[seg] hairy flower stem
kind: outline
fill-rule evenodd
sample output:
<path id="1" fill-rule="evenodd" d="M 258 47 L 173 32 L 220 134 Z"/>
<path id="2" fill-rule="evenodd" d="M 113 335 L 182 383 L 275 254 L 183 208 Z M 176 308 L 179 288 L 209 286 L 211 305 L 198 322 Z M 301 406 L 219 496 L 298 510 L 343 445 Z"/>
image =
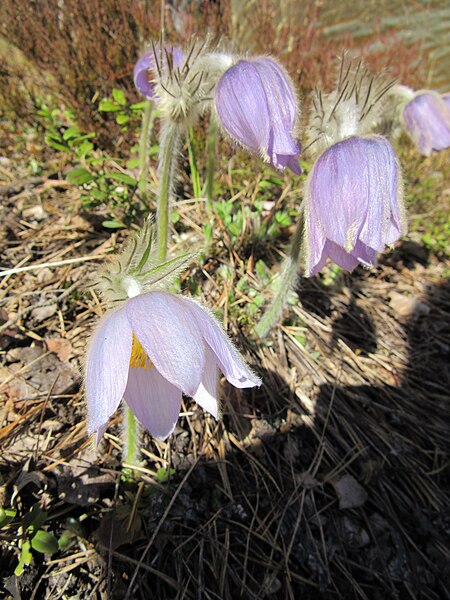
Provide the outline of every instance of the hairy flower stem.
<path id="1" fill-rule="evenodd" d="M 162 262 L 166 261 L 168 242 L 169 216 L 170 208 L 170 198 L 178 156 L 178 144 L 180 139 L 179 128 L 179 124 L 170 121 L 162 125 L 160 137 L 160 150 L 158 170 L 160 183 L 157 207 L 156 226 L 157 224 L 157 240 L 158 260 Z"/>
<path id="2" fill-rule="evenodd" d="M 127 404 L 123 403 L 123 431 L 124 453 L 124 462 L 128 465 L 136 465 L 138 460 L 141 437 L 141 430 L 134 414 L 128 406 Z M 132 469 L 130 473 L 133 473 Z"/>
<path id="3" fill-rule="evenodd" d="M 214 181 L 215 161 L 216 139 L 216 123 L 213 117 L 211 117 L 209 127 L 208 150 L 207 175 L 207 207 L 208 213 L 212 213 L 212 204 L 214 189 Z"/>
<path id="4" fill-rule="evenodd" d="M 143 202 L 147 207 L 148 197 L 147 183 L 148 171 L 148 143 L 151 126 L 153 120 L 152 115 L 153 102 L 150 100 L 146 100 L 142 119 L 142 123 L 139 147 L 139 179 L 138 188 Z"/>
<path id="5" fill-rule="evenodd" d="M 282 267 L 281 271 L 279 288 L 268 309 L 255 327 L 256 334 L 261 338 L 265 336 L 279 317 L 288 299 L 289 295 L 296 280 L 300 267 L 299 263 L 301 255 L 303 244 L 304 227 L 305 223 L 303 206 L 301 207 L 297 227 L 294 233 L 289 254 Z"/>

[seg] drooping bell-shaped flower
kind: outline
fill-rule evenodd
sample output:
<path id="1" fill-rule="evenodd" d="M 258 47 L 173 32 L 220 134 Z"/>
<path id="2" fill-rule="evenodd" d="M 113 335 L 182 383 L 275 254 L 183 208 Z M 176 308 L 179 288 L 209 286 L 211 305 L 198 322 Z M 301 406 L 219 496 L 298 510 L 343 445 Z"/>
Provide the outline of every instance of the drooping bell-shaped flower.
<path id="1" fill-rule="evenodd" d="M 404 122 L 411 136 L 418 148 L 420 153 L 425 156 L 429 156 L 433 150 L 441 150 L 450 147 L 450 107 L 442 97 L 437 93 L 433 91 L 421 91 L 416 93 L 412 99 L 403 106 L 402 114 Z"/>
<path id="2" fill-rule="evenodd" d="M 297 159 L 301 151 L 300 144 L 294 139 L 297 121 L 297 103 L 292 84 L 287 74 L 274 60 L 264 57 L 258 57 L 247 60 L 241 60 L 225 71 L 219 80 L 215 92 L 215 105 L 219 121 L 226 132 L 232 139 L 251 151 L 258 153 L 262 158 L 279 169 L 290 168 L 295 174 L 301 174 L 301 169 Z"/>
<path id="3" fill-rule="evenodd" d="M 196 302 L 184 297 L 165 292 L 152 291 L 129 298 L 121 307 L 107 313 L 97 326 L 88 349 L 86 375 L 86 392 L 88 407 L 88 433 L 96 434 L 98 442 L 106 429 L 109 419 L 117 409 L 122 398 L 148 431 L 159 439 L 166 439 L 175 427 L 180 411 L 183 394 L 193 397 L 200 406 L 217 418 L 219 413 L 218 396 L 218 368 L 231 384 L 239 388 L 253 387 L 261 384 L 259 378 L 252 373 L 221 328 L 210 314 Z"/>
<path id="4" fill-rule="evenodd" d="M 156 93 L 156 84 L 158 73 L 167 68 L 177 69 L 181 68 L 185 60 L 185 54 L 181 49 L 171 46 L 164 46 L 162 53 L 159 46 L 155 46 L 142 54 L 136 63 L 134 69 L 134 82 L 136 87 L 140 93 L 149 99 L 155 99 Z"/>
<path id="5" fill-rule="evenodd" d="M 404 230 L 402 183 L 400 168 L 391 144 L 381 136 L 372 135 L 363 137 L 353 136 L 331 146 L 320 155 L 308 176 L 305 192 L 305 272 L 308 277 L 320 272 L 328 257 L 344 269 L 352 270 L 359 264 L 373 267 L 376 263 L 376 254 L 400 238 Z"/>

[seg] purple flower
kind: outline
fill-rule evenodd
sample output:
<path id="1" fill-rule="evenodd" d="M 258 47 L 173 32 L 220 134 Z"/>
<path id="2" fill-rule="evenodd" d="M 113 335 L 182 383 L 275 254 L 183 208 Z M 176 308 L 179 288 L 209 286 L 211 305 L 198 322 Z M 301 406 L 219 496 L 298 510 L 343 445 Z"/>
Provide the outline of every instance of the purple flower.
<path id="1" fill-rule="evenodd" d="M 152 435 L 160 439 L 166 439 L 175 427 L 180 411 L 182 394 L 192 396 L 200 406 L 217 418 L 219 412 L 217 396 L 218 367 L 235 387 L 242 388 L 260 385 L 260 380 L 252 373 L 215 320 L 201 307 L 192 300 L 164 292 L 153 291 L 128 299 L 124 305 L 107 314 L 100 322 L 91 340 L 87 357 L 86 380 L 86 391 L 88 406 L 88 432 L 97 434 L 98 441 L 106 429 L 109 418 L 116 410 L 122 398 Z"/>
<path id="2" fill-rule="evenodd" d="M 403 119 L 410 134 L 422 155 L 429 156 L 433 150 L 441 150 L 450 146 L 450 108 L 439 94 L 432 91 L 419 92 L 403 107 Z"/>
<path id="3" fill-rule="evenodd" d="M 296 175 L 301 173 L 298 158 L 301 148 L 294 138 L 294 131 L 296 123 L 297 104 L 290 80 L 281 67 L 272 60 L 262 56 L 251 60 L 241 60 L 224 73 L 217 84 L 215 95 L 215 105 L 219 119 L 224 129 L 233 139 L 252 151 L 257 152 L 267 161 L 279 169 L 290 168 Z"/>
<path id="4" fill-rule="evenodd" d="M 175 47 L 165 47 L 164 51 L 161 57 L 161 64 L 157 64 L 160 62 L 159 51 L 159 47 L 156 45 L 155 50 L 151 49 L 145 52 L 138 60 L 134 68 L 134 83 L 139 92 L 149 99 L 155 99 L 155 83 L 157 75 L 157 65 L 161 68 L 168 65 L 169 60 L 172 67 L 178 69 L 182 67 L 184 63 L 185 57 L 184 53 L 179 49 Z"/>
<path id="5" fill-rule="evenodd" d="M 311 276 L 319 272 L 329 258 L 344 269 L 352 270 L 360 263 L 370 267 L 376 264 L 376 253 L 399 238 L 403 231 L 402 181 L 399 166 L 391 144 L 383 137 L 374 135 L 363 137 L 350 137 L 333 145 L 320 155 L 308 177 L 305 193 L 306 261 L 306 275 Z"/>

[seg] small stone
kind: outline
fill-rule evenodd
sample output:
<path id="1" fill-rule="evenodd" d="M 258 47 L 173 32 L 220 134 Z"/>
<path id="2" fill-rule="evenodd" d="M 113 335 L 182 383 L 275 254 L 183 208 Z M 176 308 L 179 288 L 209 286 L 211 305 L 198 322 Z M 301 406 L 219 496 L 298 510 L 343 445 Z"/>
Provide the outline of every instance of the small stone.
<path id="1" fill-rule="evenodd" d="M 30 220 L 41 221 L 47 218 L 47 214 L 41 205 L 37 205 L 32 207 L 27 208 L 22 211 L 22 218 Z"/>
<path id="2" fill-rule="evenodd" d="M 338 480 L 332 483 L 335 489 L 339 499 L 339 508 L 341 509 L 353 508 L 361 506 L 367 501 L 368 495 L 365 490 L 352 475 L 347 474 L 344 475 Z"/>
<path id="3" fill-rule="evenodd" d="M 394 291 L 390 295 L 390 304 L 394 311 L 401 317 L 406 317 L 428 315 L 430 311 L 430 307 L 426 304 L 418 300 L 417 297 L 404 295 Z"/>
<path id="4" fill-rule="evenodd" d="M 42 322 L 51 317 L 57 312 L 57 304 L 51 304 L 47 306 L 37 307 L 31 311 L 31 315 L 34 320 L 39 323 Z"/>

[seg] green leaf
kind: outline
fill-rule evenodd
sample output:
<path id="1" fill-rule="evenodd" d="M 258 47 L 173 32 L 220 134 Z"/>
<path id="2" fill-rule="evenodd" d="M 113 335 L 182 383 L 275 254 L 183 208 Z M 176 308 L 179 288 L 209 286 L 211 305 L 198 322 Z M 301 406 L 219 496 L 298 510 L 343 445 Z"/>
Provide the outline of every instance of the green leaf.
<path id="1" fill-rule="evenodd" d="M 17 576 L 21 576 L 23 573 L 25 565 L 31 564 L 32 560 L 31 545 L 29 540 L 25 540 L 22 545 L 21 550 L 20 559 L 18 564 L 15 569 L 14 574 Z"/>
<path id="2" fill-rule="evenodd" d="M 94 147 L 94 145 L 90 142 L 86 140 L 82 142 L 82 143 L 76 150 L 77 153 L 79 157 L 84 158 L 85 158 L 89 155 L 90 155 Z"/>
<path id="3" fill-rule="evenodd" d="M 80 130 L 77 128 L 69 128 L 64 132 L 63 137 L 63 139 L 66 141 L 70 140 L 70 139 L 78 137 L 80 133 Z"/>
<path id="4" fill-rule="evenodd" d="M 115 180 L 128 185 L 136 186 L 138 185 L 138 181 L 129 175 L 122 173 L 107 173 L 109 174 L 105 174 L 105 178 L 107 178 Z"/>
<path id="5" fill-rule="evenodd" d="M 59 143 L 54 141 L 47 136 L 46 135 L 45 141 L 48 146 L 60 151 L 67 152 L 69 151 L 69 148 Z"/>
<path id="6" fill-rule="evenodd" d="M 63 550 L 67 548 L 72 540 L 76 537 L 74 533 L 69 531 L 65 530 L 61 535 L 58 541 L 58 549 Z"/>
<path id="7" fill-rule="evenodd" d="M 86 169 L 82 168 L 77 168 L 70 171 L 66 174 L 66 180 L 70 183 L 74 185 L 82 185 L 90 182 L 93 180 L 93 176 Z"/>
<path id="8" fill-rule="evenodd" d="M 119 114 L 116 118 L 116 120 L 117 124 L 122 125 L 123 125 L 129 122 L 130 121 L 130 117 L 127 115 L 123 114 Z"/>
<path id="9" fill-rule="evenodd" d="M 160 483 L 166 483 L 168 479 L 170 473 L 170 476 L 174 475 L 176 471 L 172 467 L 169 471 L 164 467 L 159 468 L 156 473 L 157 478 Z"/>
<path id="10" fill-rule="evenodd" d="M 126 164 L 128 169 L 130 170 L 135 168 L 139 166 L 139 158 L 132 158 L 134 159 L 129 159 Z"/>
<path id="11" fill-rule="evenodd" d="M 124 93 L 122 89 L 118 89 L 116 88 L 112 90 L 112 95 L 115 102 L 122 106 L 126 106 L 126 98 Z"/>
<path id="12" fill-rule="evenodd" d="M 99 111 L 106 112 L 114 112 L 119 111 L 121 110 L 121 106 L 108 99 L 102 99 L 99 105 Z"/>
<path id="13" fill-rule="evenodd" d="M 180 219 L 180 215 L 178 212 L 174 211 L 171 215 L 171 222 L 174 224 L 178 223 Z"/>
<path id="14" fill-rule="evenodd" d="M 93 198 L 98 201 L 102 201 L 106 199 L 107 197 L 107 193 L 96 189 L 91 189 L 93 190 L 89 190 L 89 196 Z"/>
<path id="15" fill-rule="evenodd" d="M 33 533 L 39 529 L 44 523 L 48 515 L 47 511 L 42 510 L 39 501 L 33 505 L 31 510 L 24 517 L 23 522 L 23 526 L 24 530 L 28 530 Z"/>
<path id="16" fill-rule="evenodd" d="M 134 111 L 139 111 L 144 109 L 146 104 L 146 100 L 142 102 L 133 104 L 131 104 L 129 108 Z"/>
<path id="17" fill-rule="evenodd" d="M 32 537 L 31 544 L 32 548 L 38 552 L 45 554 L 52 554 L 58 551 L 59 547 L 58 542 L 55 536 L 47 531 L 39 530 L 33 538 Z"/>
<path id="18" fill-rule="evenodd" d="M 4 527 L 10 523 L 14 518 L 16 515 L 17 510 L 11 509 L 4 509 L 0 506 L 0 529 Z"/>
<path id="19" fill-rule="evenodd" d="M 113 229 L 123 228 L 124 226 L 123 224 L 116 220 L 106 220 L 102 222 L 102 226 L 106 228 Z"/>

